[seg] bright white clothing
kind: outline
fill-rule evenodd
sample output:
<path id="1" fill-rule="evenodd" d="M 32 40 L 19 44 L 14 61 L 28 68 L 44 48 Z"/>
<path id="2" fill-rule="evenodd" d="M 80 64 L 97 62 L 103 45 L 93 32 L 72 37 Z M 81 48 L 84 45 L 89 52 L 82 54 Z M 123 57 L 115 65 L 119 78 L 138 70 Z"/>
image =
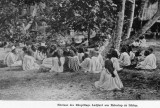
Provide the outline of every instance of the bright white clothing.
<path id="1" fill-rule="evenodd" d="M 129 52 L 130 60 L 133 60 L 135 57 L 135 53 L 134 53 L 131 51 Z"/>
<path id="2" fill-rule="evenodd" d="M 107 69 L 103 69 L 103 71 L 101 73 L 100 80 L 95 82 L 95 87 L 103 91 L 106 90 L 116 90 L 114 89 L 121 90 L 123 87 L 123 85 L 119 77 L 119 74 L 118 76 L 116 69 L 114 72 L 115 76 L 114 79 Z"/>
<path id="3" fill-rule="evenodd" d="M 156 62 L 156 58 L 154 54 L 151 54 L 147 56 L 144 60 L 145 61 L 140 62 L 140 64 L 135 68 L 146 69 L 156 69 L 157 67 Z"/>
<path id="4" fill-rule="evenodd" d="M 147 47 L 146 40 L 147 39 L 143 39 L 141 40 L 140 41 L 140 46 L 143 47 Z"/>
<path id="5" fill-rule="evenodd" d="M 135 41 L 131 44 L 136 47 L 140 46 L 140 43 L 139 42 L 135 42 Z"/>
<path id="6" fill-rule="evenodd" d="M 116 71 L 119 71 L 123 69 L 119 67 L 121 66 L 120 65 L 118 59 L 114 57 L 112 57 L 111 60 L 113 64 L 113 68 L 114 67 Z"/>
<path id="7" fill-rule="evenodd" d="M 131 62 L 130 57 L 127 52 L 123 52 L 120 57 L 119 61 L 121 66 L 127 66 L 131 65 Z"/>
<path id="8" fill-rule="evenodd" d="M 91 60 L 91 72 L 96 73 L 100 73 L 102 70 L 102 65 L 99 60 L 98 57 L 92 57 Z"/>
<path id="9" fill-rule="evenodd" d="M 67 57 L 69 58 L 68 65 L 69 69 L 73 70 L 75 72 L 79 71 L 80 62 L 79 61 L 78 56 L 73 56 L 75 57 Z"/>
<path id="10" fill-rule="evenodd" d="M 99 49 L 99 53 L 101 54 L 105 49 L 105 46 L 101 46 Z"/>
<path id="11" fill-rule="evenodd" d="M 98 58 L 99 61 L 103 68 L 104 64 L 104 61 L 102 56 L 101 53 L 99 53 Z"/>
<path id="12" fill-rule="evenodd" d="M 91 60 L 90 58 L 85 58 L 84 60 L 80 65 L 85 72 L 90 72 L 91 68 L 91 65 L 90 67 L 91 63 L 90 64 Z"/>
<path id="13" fill-rule="evenodd" d="M 14 54 L 15 53 L 9 52 L 6 56 L 4 60 L 4 65 L 5 63 L 8 67 L 11 66 L 22 66 L 22 60 L 18 60 L 19 56 Z"/>
<path id="14" fill-rule="evenodd" d="M 42 67 L 43 66 L 47 68 L 52 68 L 52 60 L 53 62 L 52 57 L 49 58 L 45 58 L 42 63 Z"/>
<path id="15" fill-rule="evenodd" d="M 35 70 L 40 68 L 40 67 L 36 62 L 35 58 L 31 56 L 25 55 L 23 61 L 23 66 L 22 67 L 24 71 L 31 70 Z"/>
<path id="16" fill-rule="evenodd" d="M 51 72 L 63 72 L 64 68 L 63 65 L 64 67 L 65 58 L 64 57 L 60 57 L 60 61 L 61 65 L 59 65 L 59 58 L 58 57 L 54 57 L 52 60 L 52 67 L 50 71 Z"/>

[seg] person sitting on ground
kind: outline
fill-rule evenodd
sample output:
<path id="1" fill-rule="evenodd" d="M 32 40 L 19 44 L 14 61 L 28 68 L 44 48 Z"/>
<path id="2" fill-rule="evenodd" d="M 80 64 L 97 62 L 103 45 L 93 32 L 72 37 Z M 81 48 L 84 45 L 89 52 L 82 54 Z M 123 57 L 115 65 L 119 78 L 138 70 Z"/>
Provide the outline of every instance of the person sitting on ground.
<path id="1" fill-rule="evenodd" d="M 94 73 L 100 73 L 101 72 L 103 67 L 101 63 L 100 62 L 99 58 L 98 57 L 98 52 L 97 52 L 93 50 L 93 52 L 91 49 L 90 53 L 91 59 L 91 66 L 90 64 L 91 68 L 91 72 Z"/>
<path id="2" fill-rule="evenodd" d="M 47 71 L 51 69 L 52 67 L 53 62 L 52 64 L 53 59 L 52 54 L 54 55 L 53 51 L 54 52 L 55 51 L 51 48 L 49 49 L 47 50 L 49 50 L 49 54 L 47 54 L 47 56 L 42 62 L 41 66 L 40 67 L 40 71 Z"/>
<path id="3" fill-rule="evenodd" d="M 41 64 L 42 62 L 46 57 L 46 47 L 42 46 L 41 46 L 39 47 L 38 48 L 38 49 L 35 55 L 34 55 L 36 60 Z"/>
<path id="4" fill-rule="evenodd" d="M 101 90 L 101 91 L 110 90 L 116 90 L 114 89 L 119 90 L 121 90 L 123 87 L 123 85 L 116 70 L 113 65 L 112 61 L 111 60 L 111 54 L 107 54 L 107 58 L 105 62 L 105 68 L 102 70 L 99 81 L 96 81 L 95 83 L 95 87 Z"/>
<path id="5" fill-rule="evenodd" d="M 139 37 L 140 43 L 140 47 L 147 47 L 145 36 L 141 36 Z"/>
<path id="6" fill-rule="evenodd" d="M 153 53 L 153 49 L 152 48 L 148 48 L 150 49 L 146 50 L 144 54 L 146 57 L 144 60 L 145 61 L 143 61 L 138 64 L 136 68 L 141 69 L 150 69 L 150 70 L 158 68 L 157 67 L 156 62 L 156 58 L 154 54 Z"/>
<path id="7" fill-rule="evenodd" d="M 52 61 L 52 66 L 50 72 L 63 72 L 64 70 L 64 66 L 65 58 L 63 56 L 63 52 L 60 48 L 58 51 L 54 53 Z"/>
<path id="8" fill-rule="evenodd" d="M 24 71 L 33 70 L 38 70 L 40 67 L 36 62 L 35 58 L 32 56 L 32 51 L 30 49 L 26 51 L 26 55 L 24 57 L 23 62 L 23 66 L 22 67 Z"/>
<path id="9" fill-rule="evenodd" d="M 135 54 L 132 49 L 132 46 L 128 46 L 128 53 L 130 57 L 131 62 L 134 60 L 135 56 Z"/>
<path id="10" fill-rule="evenodd" d="M 83 69 L 85 73 L 92 71 L 91 70 L 90 66 L 91 67 L 90 65 L 91 63 L 90 64 L 91 60 L 89 56 L 89 53 L 85 53 L 81 64 L 80 65 L 82 69 L 82 71 Z"/>
<path id="11" fill-rule="evenodd" d="M 69 53 L 68 60 L 69 60 L 68 63 L 69 70 L 71 70 L 71 72 L 79 72 L 80 66 L 79 68 L 80 64 L 78 57 L 74 52 L 73 50 L 70 50 L 70 55 Z"/>
<path id="12" fill-rule="evenodd" d="M 22 66 L 22 60 L 19 60 L 19 56 L 17 48 L 15 46 L 11 46 L 13 47 L 10 49 L 12 49 L 11 52 L 9 52 L 6 56 L 4 60 L 4 64 L 8 66 L 9 67 L 14 66 L 12 67 L 17 66 Z"/>
<path id="13" fill-rule="evenodd" d="M 120 59 L 119 60 L 120 66 L 125 67 L 132 65 L 131 64 L 131 62 L 129 54 L 128 55 L 127 51 L 125 47 L 122 47 L 121 52 Z"/>
<path id="14" fill-rule="evenodd" d="M 135 47 L 139 47 L 140 46 L 140 42 L 139 39 L 136 39 L 131 45 Z"/>
<path id="15" fill-rule="evenodd" d="M 23 47 L 21 52 L 19 56 L 20 60 L 22 60 L 22 64 L 23 62 L 23 60 L 27 50 L 27 47 Z"/>
<path id="16" fill-rule="evenodd" d="M 120 68 L 120 65 L 118 59 L 118 54 L 116 50 L 112 50 L 111 53 L 111 60 L 113 64 L 113 67 L 117 70 L 115 71 L 120 71 L 124 68 Z"/>

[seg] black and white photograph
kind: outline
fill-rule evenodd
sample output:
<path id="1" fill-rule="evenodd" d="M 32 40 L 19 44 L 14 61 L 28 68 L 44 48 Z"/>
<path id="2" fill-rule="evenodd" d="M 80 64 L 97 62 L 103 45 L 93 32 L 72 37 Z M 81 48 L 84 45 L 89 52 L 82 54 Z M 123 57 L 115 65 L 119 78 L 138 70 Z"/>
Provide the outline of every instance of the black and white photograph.
<path id="1" fill-rule="evenodd" d="M 160 100 L 160 0 L 0 0 L 0 101 L 107 101 L 125 100 L 138 101 L 147 101 Z"/>

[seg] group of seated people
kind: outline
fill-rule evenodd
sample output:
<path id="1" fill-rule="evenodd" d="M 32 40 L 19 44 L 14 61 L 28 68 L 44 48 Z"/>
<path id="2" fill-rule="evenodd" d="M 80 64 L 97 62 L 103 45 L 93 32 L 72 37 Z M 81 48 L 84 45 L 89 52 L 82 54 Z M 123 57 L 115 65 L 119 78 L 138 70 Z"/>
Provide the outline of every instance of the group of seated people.
<path id="1" fill-rule="evenodd" d="M 140 50 L 133 51 L 133 46 L 123 46 L 120 51 L 120 52 L 113 47 L 110 50 L 108 54 L 104 57 L 102 55 L 102 48 L 104 51 L 103 45 L 95 48 L 91 50 L 83 48 L 78 48 L 78 49 L 73 46 L 68 46 L 64 48 L 58 47 L 56 45 L 46 46 L 45 45 L 37 46 L 34 43 L 33 45 L 29 45 L 24 47 L 18 52 L 18 48 L 12 45 L 11 52 L 8 53 L 4 59 L 4 65 L 5 63 L 8 67 L 17 66 L 21 66 L 24 71 L 37 70 L 43 72 L 52 72 L 56 73 L 69 72 L 78 72 L 101 73 L 99 81 L 95 82 L 95 87 L 100 89 L 103 90 L 110 90 L 117 89 L 119 90 L 123 88 L 123 85 L 119 77 L 117 72 L 121 71 L 124 68 L 128 68 L 132 67 L 140 69 L 156 69 L 156 58 L 153 52 L 153 48 L 149 48 L 144 51 Z"/>
<path id="2" fill-rule="evenodd" d="M 138 40 L 137 38 L 131 45 L 135 47 L 148 47 L 146 43 L 146 40 L 144 35 L 142 36 L 140 36 Z"/>

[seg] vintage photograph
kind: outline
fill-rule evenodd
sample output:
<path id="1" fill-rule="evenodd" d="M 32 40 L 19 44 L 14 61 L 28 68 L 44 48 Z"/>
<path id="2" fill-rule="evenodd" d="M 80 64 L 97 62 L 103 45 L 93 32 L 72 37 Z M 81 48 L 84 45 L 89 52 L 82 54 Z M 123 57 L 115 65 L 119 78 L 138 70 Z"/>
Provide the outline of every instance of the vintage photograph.
<path id="1" fill-rule="evenodd" d="M 133 100 L 160 100 L 160 0 L 0 0 L 0 100 L 3 101 L 53 101 L 76 101 L 81 100 L 86 101 Z"/>

